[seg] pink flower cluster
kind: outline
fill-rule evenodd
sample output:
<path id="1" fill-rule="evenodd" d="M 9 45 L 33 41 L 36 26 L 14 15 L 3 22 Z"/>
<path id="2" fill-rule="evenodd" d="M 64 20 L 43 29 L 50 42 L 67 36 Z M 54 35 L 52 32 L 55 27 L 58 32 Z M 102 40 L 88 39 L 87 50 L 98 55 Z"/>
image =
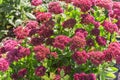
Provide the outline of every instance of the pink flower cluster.
<path id="1" fill-rule="evenodd" d="M 35 56 L 38 61 L 41 61 L 45 59 L 45 57 L 46 59 L 49 54 L 50 54 L 50 50 L 44 46 L 42 45 L 37 45 L 39 46 L 34 46 Z"/>
<path id="2" fill-rule="evenodd" d="M 63 22 L 62 26 L 65 28 L 73 28 L 75 26 L 76 22 L 76 20 L 71 18 L 72 19 L 69 19 Z"/>
<path id="3" fill-rule="evenodd" d="M 77 32 L 75 36 L 72 37 L 70 42 L 71 44 L 70 49 L 74 51 L 78 48 L 83 48 L 87 45 L 86 44 L 85 34 L 78 32 Z"/>
<path id="4" fill-rule="evenodd" d="M 40 76 L 40 77 L 45 75 L 46 71 L 46 68 L 44 66 L 40 66 L 35 69 L 35 74 L 36 76 Z"/>
<path id="5" fill-rule="evenodd" d="M 7 53 L 7 59 L 9 62 L 18 61 L 20 59 L 30 55 L 30 49 L 29 48 L 25 48 L 25 47 L 20 46 L 17 48 L 12 50 Z"/>
<path id="6" fill-rule="evenodd" d="M 99 36 L 100 32 L 101 31 L 97 28 L 93 28 L 95 29 L 92 29 L 91 34 L 97 36 Z"/>
<path id="7" fill-rule="evenodd" d="M 81 64 L 86 63 L 86 62 L 88 58 L 89 57 L 85 51 L 80 52 L 78 51 L 76 52 L 72 55 L 73 60 L 78 64 Z"/>
<path id="8" fill-rule="evenodd" d="M 104 52 L 103 52 L 105 56 L 105 61 L 112 61 L 112 59 L 116 59 L 119 55 L 120 57 L 120 50 L 119 52 L 120 47 L 120 43 L 116 42 L 114 42 L 110 44 L 108 48 L 109 49 L 104 50 Z"/>
<path id="9" fill-rule="evenodd" d="M 100 25 L 101 24 L 97 21 L 95 21 L 94 16 L 93 16 L 89 14 L 81 14 L 82 19 L 81 17 L 81 23 L 86 24 L 93 24 L 97 29 Z"/>
<path id="10" fill-rule="evenodd" d="M 42 4 L 42 0 L 32 0 L 31 3 L 32 5 L 37 6 L 41 4 Z"/>
<path id="11" fill-rule="evenodd" d="M 119 9 L 120 9 L 120 2 L 118 2 L 114 1 L 113 4 L 113 8 L 116 9 L 114 8 Z"/>
<path id="12" fill-rule="evenodd" d="M 19 72 L 12 74 L 11 78 L 14 80 L 18 80 L 19 79 L 24 78 L 27 73 L 28 72 L 26 68 L 23 68 L 19 70 L 17 71 Z"/>
<path id="13" fill-rule="evenodd" d="M 55 78 L 52 80 L 61 80 L 61 79 L 60 75 L 55 75 Z"/>
<path id="14" fill-rule="evenodd" d="M 92 73 L 88 74 L 82 73 L 75 73 L 74 76 L 74 80 L 97 80 L 96 77 L 96 75 Z"/>
<path id="15" fill-rule="evenodd" d="M 43 24 L 38 30 L 38 34 L 43 37 L 46 38 L 47 37 L 51 37 L 49 36 L 53 35 L 53 30 L 51 29 L 55 26 L 49 26 L 51 25 L 47 26 L 45 25 L 47 24 Z"/>
<path id="16" fill-rule="evenodd" d="M 107 41 L 104 37 L 100 36 L 97 36 L 96 39 L 97 43 L 102 46 L 105 46 L 107 42 Z"/>
<path id="17" fill-rule="evenodd" d="M 52 17 L 51 13 L 47 12 L 37 12 L 36 15 L 35 15 L 37 20 L 41 22 L 45 22 L 52 18 Z"/>
<path id="18" fill-rule="evenodd" d="M 61 7 L 59 2 L 50 2 L 48 6 L 49 6 L 48 11 L 52 13 L 57 14 L 63 13 L 63 11 L 62 7 Z"/>
<path id="19" fill-rule="evenodd" d="M 11 39 L 7 40 L 4 42 L 4 49 L 5 51 L 9 51 L 13 49 L 18 46 L 19 43 L 17 41 L 13 40 L 9 40 Z"/>
<path id="20" fill-rule="evenodd" d="M 111 33 L 117 32 L 118 30 L 118 29 L 117 25 L 105 20 L 102 25 L 104 26 L 105 30 Z"/>
<path id="21" fill-rule="evenodd" d="M 70 38 L 66 36 L 62 35 L 60 35 L 56 37 L 53 44 L 54 47 L 62 49 L 65 49 L 65 46 L 70 42 Z"/>
<path id="22" fill-rule="evenodd" d="M 87 46 L 94 46 L 94 40 L 90 38 L 89 40 L 88 38 L 87 42 L 86 40 Z"/>
<path id="23" fill-rule="evenodd" d="M 29 21 L 26 25 L 25 29 L 26 28 L 29 30 L 35 29 L 39 26 L 37 21 Z"/>
<path id="24" fill-rule="evenodd" d="M 26 38 L 29 34 L 29 30 L 28 29 L 21 26 L 18 26 L 18 27 L 14 29 L 14 33 L 18 39 L 22 39 Z"/>
<path id="25" fill-rule="evenodd" d="M 113 1 L 111 0 L 96 0 L 96 1 L 95 5 L 105 8 L 105 9 L 112 10 L 113 5 Z"/>
<path id="26" fill-rule="evenodd" d="M 4 47 L 0 47 L 0 54 L 4 54 L 6 51 Z M 0 55 L 0 57 L 1 57 L 1 56 Z"/>
<path id="27" fill-rule="evenodd" d="M 41 45 L 44 41 L 44 38 L 42 37 L 38 38 L 40 37 L 35 37 L 31 39 L 30 43 L 35 46 L 37 45 Z"/>
<path id="28" fill-rule="evenodd" d="M 93 3 L 89 0 L 73 0 L 73 5 L 78 7 L 82 10 L 81 11 L 85 12 L 89 10 L 90 10 L 91 6 L 92 8 Z"/>
<path id="29" fill-rule="evenodd" d="M 81 23 L 86 24 L 93 24 L 95 22 L 94 17 L 89 14 L 83 14 L 82 13 L 81 18 L 82 16 Z"/>
<path id="30" fill-rule="evenodd" d="M 0 58 L 0 71 L 4 71 L 3 72 L 8 70 L 9 66 L 9 62 L 5 59 L 4 58 Z"/>
<path id="31" fill-rule="evenodd" d="M 81 37 L 81 38 L 86 37 L 87 37 L 88 33 L 85 29 L 81 28 L 79 28 L 75 30 L 75 35 Z"/>
<path id="32" fill-rule="evenodd" d="M 89 60 L 95 65 L 97 65 L 102 64 L 102 63 L 104 59 L 104 54 L 101 52 L 97 51 L 93 51 L 88 53 L 89 57 Z"/>

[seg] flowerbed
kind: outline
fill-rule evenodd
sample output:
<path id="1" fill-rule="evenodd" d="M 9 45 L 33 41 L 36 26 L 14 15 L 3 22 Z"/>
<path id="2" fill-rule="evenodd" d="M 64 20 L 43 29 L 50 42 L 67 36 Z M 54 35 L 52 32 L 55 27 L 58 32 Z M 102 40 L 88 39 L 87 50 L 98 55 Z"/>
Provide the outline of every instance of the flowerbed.
<path id="1" fill-rule="evenodd" d="M 9 39 L 2 41 L 0 49 L 0 76 L 1 80 L 107 80 L 115 78 L 114 72 L 118 70 L 113 66 L 116 64 L 120 64 L 120 44 L 116 40 L 116 36 L 118 32 L 120 24 L 119 16 L 120 10 L 120 2 L 114 2 L 111 0 L 62 0 L 51 2 L 46 5 L 42 4 L 42 0 L 32 0 L 30 5 L 34 6 L 34 10 L 31 12 L 36 19 L 34 20 L 28 20 L 24 22 L 18 26 L 14 28 L 13 33 L 14 31 L 15 38 Z M 44 6 L 47 8 L 40 7 Z"/>

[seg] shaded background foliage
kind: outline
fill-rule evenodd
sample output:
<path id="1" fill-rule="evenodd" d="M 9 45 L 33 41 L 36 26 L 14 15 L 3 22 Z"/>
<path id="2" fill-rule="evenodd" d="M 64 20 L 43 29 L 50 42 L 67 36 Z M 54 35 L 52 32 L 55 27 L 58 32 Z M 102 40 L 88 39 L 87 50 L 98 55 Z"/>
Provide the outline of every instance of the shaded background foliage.
<path id="1" fill-rule="evenodd" d="M 35 18 L 31 13 L 31 12 L 34 7 L 32 5 L 31 7 L 30 1 L 32 0 L 0 0 L 0 35 L 1 33 L 0 37 L 0 41 L 6 37 L 14 37 L 14 33 L 13 35 L 12 31 L 14 27 L 19 25 L 23 23 L 23 19 L 25 21 L 26 19 L 26 22 L 28 18 L 32 19 L 36 19 Z M 51 1 L 58 1 L 56 0 L 43 0 L 44 5 L 45 4 Z"/>

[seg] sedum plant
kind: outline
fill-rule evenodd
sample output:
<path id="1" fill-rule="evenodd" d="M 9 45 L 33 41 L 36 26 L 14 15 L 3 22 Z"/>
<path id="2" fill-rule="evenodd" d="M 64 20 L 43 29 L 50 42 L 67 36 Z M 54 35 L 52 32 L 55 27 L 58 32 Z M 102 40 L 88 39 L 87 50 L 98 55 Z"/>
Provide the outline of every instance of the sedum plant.
<path id="1" fill-rule="evenodd" d="M 119 18 L 120 4 L 119 2 L 115 2 L 111 0 L 65 0 L 53 1 L 48 3 L 44 5 L 42 0 L 30 0 L 31 4 L 33 7 L 33 11 L 30 12 L 36 19 L 30 19 L 15 27 L 13 31 L 16 38 L 9 39 L 2 41 L 0 49 L 0 76 L 1 80 L 35 80 L 108 80 L 116 78 L 114 74 L 118 69 L 113 66 L 116 64 L 120 64 L 119 59 L 120 61 L 120 50 L 119 52 L 120 45 L 115 38 L 118 33 L 119 27 Z"/>

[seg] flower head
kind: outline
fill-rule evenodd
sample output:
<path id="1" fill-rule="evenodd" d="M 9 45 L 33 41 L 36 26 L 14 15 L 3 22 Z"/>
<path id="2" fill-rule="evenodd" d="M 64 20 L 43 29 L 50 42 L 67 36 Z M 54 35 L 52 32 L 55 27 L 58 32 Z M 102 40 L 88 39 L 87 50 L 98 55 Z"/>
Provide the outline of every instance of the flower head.
<path id="1" fill-rule="evenodd" d="M 53 33 L 54 33 L 52 28 L 44 25 L 45 24 L 43 24 L 38 31 L 38 34 L 43 37 L 46 38 L 47 37 L 51 37 L 49 36 L 53 35 Z"/>
<path id="2" fill-rule="evenodd" d="M 2 58 L 0 58 L 0 71 L 5 72 L 3 71 L 7 71 L 9 67 L 9 63 L 6 59 Z"/>
<path id="3" fill-rule="evenodd" d="M 120 2 L 114 1 L 113 4 L 113 9 L 120 9 Z"/>
<path id="4" fill-rule="evenodd" d="M 62 35 L 60 35 L 56 37 L 53 43 L 53 46 L 57 48 L 64 49 L 66 45 L 70 42 L 70 38 L 66 36 Z"/>
<path id="5" fill-rule="evenodd" d="M 92 29 L 91 34 L 97 36 L 99 36 L 100 32 L 101 31 L 97 28 L 93 28 L 95 29 Z"/>
<path id="6" fill-rule="evenodd" d="M 40 66 L 36 68 L 35 71 L 35 75 L 38 76 L 44 76 L 46 71 L 46 68 L 44 66 Z"/>
<path id="7" fill-rule="evenodd" d="M 69 19 L 63 22 L 62 26 L 65 28 L 73 28 L 76 23 L 76 20 L 71 18 L 72 19 Z"/>
<path id="8" fill-rule="evenodd" d="M 28 30 L 36 29 L 38 26 L 38 22 L 36 21 L 30 21 L 27 23 L 25 28 L 30 29 Z"/>
<path id="9" fill-rule="evenodd" d="M 80 37 L 81 36 L 87 37 L 88 33 L 85 29 L 79 28 L 75 30 L 75 35 Z M 82 34 L 83 34 L 83 35 L 82 36 Z"/>
<path id="10" fill-rule="evenodd" d="M 38 38 L 36 37 L 37 38 L 32 38 L 30 43 L 32 43 L 30 44 L 37 46 L 35 45 L 39 45 L 43 43 L 44 39 L 43 37 Z"/>
<path id="11" fill-rule="evenodd" d="M 41 61 L 45 59 L 46 57 L 47 59 L 47 55 L 50 54 L 50 50 L 44 46 L 42 45 L 38 45 L 34 47 L 35 55 L 36 59 L 39 61 Z"/>
<path id="12" fill-rule="evenodd" d="M 112 10 L 113 2 L 112 0 L 96 0 L 95 5 L 100 6 L 98 7 L 102 7 L 108 10 Z"/>
<path id="13" fill-rule="evenodd" d="M 83 14 L 82 13 L 81 18 L 82 16 L 81 23 L 86 24 L 94 24 L 95 20 L 93 16 L 89 14 Z"/>
<path id="14" fill-rule="evenodd" d="M 105 30 L 111 33 L 117 32 L 118 30 L 118 29 L 117 25 L 105 20 L 102 25 L 104 26 Z"/>
<path id="15" fill-rule="evenodd" d="M 86 74 L 83 72 L 81 73 L 75 73 L 74 76 L 74 80 L 96 80 L 96 78 L 95 74 L 91 73 L 90 74 Z"/>
<path id="16" fill-rule="evenodd" d="M 37 12 L 36 15 L 35 15 L 38 21 L 43 22 L 50 21 L 48 20 L 52 18 L 52 17 L 51 13 L 47 12 Z"/>
<path id="17" fill-rule="evenodd" d="M 91 6 L 92 8 L 93 3 L 89 0 L 73 0 L 73 5 L 78 7 L 82 10 L 81 11 L 85 12 L 89 10 L 90 10 Z"/>
<path id="18" fill-rule="evenodd" d="M 84 51 L 80 52 L 79 51 L 75 52 L 72 56 L 73 60 L 78 64 L 81 64 L 86 63 L 86 62 L 88 58 L 88 56 L 86 52 Z"/>
<path id="19" fill-rule="evenodd" d="M 83 37 L 78 36 L 74 36 L 72 37 L 70 43 L 71 43 L 71 47 L 70 45 L 71 50 L 73 50 L 73 51 L 78 48 L 84 48 L 86 45 L 86 40 L 83 34 Z"/>
<path id="20" fill-rule="evenodd" d="M 94 46 L 94 40 L 92 39 L 88 39 L 86 42 L 88 46 Z"/>
<path id="21" fill-rule="evenodd" d="M 26 38 L 29 34 L 29 30 L 26 28 L 21 27 L 23 26 L 18 26 L 18 27 L 14 29 L 14 33 L 18 39 L 22 39 Z"/>
<path id="22" fill-rule="evenodd" d="M 107 42 L 105 38 L 101 36 L 97 36 L 96 39 L 97 43 L 102 46 L 105 46 Z"/>
<path id="23" fill-rule="evenodd" d="M 55 14 L 59 14 L 63 12 L 63 11 L 62 7 L 61 7 L 59 2 L 50 2 L 48 6 L 49 6 L 48 10 L 50 10 L 48 11 Z"/>
<path id="24" fill-rule="evenodd" d="M 27 73 L 27 69 L 25 68 L 21 69 L 20 69 L 17 74 L 19 78 L 20 77 L 23 78 Z"/>
<path id="25" fill-rule="evenodd" d="M 88 53 L 90 61 L 95 65 L 98 65 L 102 63 L 104 59 L 104 54 L 102 52 L 96 51 L 97 52 L 93 51 Z"/>
<path id="26" fill-rule="evenodd" d="M 42 4 L 42 0 L 32 0 L 31 3 L 32 5 L 37 6 L 41 4 Z"/>
<path id="27" fill-rule="evenodd" d="M 55 75 L 55 78 L 52 80 L 60 80 L 61 79 L 60 75 Z"/>
<path id="28" fill-rule="evenodd" d="M 13 49 L 18 46 L 18 42 L 14 40 L 8 39 L 10 40 L 6 40 L 3 44 L 4 44 L 4 49 L 5 51 L 9 51 Z"/>

